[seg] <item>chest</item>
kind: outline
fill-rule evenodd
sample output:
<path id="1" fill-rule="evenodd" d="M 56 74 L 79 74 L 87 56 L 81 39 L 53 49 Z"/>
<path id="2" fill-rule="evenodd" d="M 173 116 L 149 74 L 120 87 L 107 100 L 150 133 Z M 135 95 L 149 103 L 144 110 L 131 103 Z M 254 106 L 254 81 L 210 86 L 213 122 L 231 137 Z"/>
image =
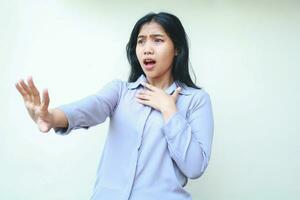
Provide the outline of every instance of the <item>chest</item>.
<path id="1" fill-rule="evenodd" d="M 161 112 L 152 108 L 152 107 L 139 103 L 134 95 L 140 90 L 132 90 L 123 95 L 119 102 L 119 103 L 115 110 L 113 117 L 113 121 L 114 125 L 121 129 L 120 133 L 124 133 L 130 136 L 141 136 L 146 130 L 150 128 L 154 130 L 158 130 L 162 128 L 165 123 Z M 185 101 L 184 97 L 178 97 L 176 104 L 178 111 L 184 116 L 188 116 L 188 105 Z"/>

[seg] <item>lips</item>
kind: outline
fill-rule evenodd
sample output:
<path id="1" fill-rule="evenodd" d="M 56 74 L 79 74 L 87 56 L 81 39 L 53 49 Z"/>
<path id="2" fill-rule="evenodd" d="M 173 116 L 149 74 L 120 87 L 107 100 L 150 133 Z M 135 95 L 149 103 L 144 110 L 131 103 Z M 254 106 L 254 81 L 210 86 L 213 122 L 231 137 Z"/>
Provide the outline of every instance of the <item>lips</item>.
<path id="1" fill-rule="evenodd" d="M 156 63 L 157 62 L 153 59 L 151 58 L 147 58 L 143 60 L 143 63 L 146 69 L 149 70 L 153 68 L 154 68 L 154 67 Z"/>

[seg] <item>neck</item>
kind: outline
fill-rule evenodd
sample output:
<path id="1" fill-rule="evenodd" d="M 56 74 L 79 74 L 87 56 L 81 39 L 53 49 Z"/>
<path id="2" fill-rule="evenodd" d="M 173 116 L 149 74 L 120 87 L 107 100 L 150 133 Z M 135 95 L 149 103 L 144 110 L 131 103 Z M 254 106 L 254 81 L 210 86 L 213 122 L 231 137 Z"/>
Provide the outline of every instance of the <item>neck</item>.
<path id="1" fill-rule="evenodd" d="M 173 78 L 171 75 L 170 77 L 166 77 L 156 78 L 147 77 L 147 79 L 149 83 L 150 84 L 156 87 L 164 90 L 168 88 L 173 82 Z"/>

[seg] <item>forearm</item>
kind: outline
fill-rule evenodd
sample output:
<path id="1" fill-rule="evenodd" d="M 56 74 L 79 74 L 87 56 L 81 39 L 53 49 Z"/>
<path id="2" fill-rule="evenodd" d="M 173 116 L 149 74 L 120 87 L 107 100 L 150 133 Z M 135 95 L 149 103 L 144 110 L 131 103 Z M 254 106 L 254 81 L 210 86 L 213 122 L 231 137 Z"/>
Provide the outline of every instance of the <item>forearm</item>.
<path id="1" fill-rule="evenodd" d="M 54 120 L 55 127 L 53 127 L 55 132 L 61 135 L 67 135 L 73 130 L 82 128 L 86 129 L 104 122 L 108 117 L 112 116 L 119 99 L 119 91 L 121 87 L 122 82 L 118 80 L 114 80 L 109 83 L 104 87 L 97 93 L 71 103 L 59 106 L 57 109 L 53 110 Z"/>
<path id="2" fill-rule="evenodd" d="M 194 134 L 192 132 L 192 127 L 185 118 L 181 116 L 181 114 L 177 112 L 168 121 L 163 128 L 164 133 L 168 146 L 169 151 L 172 158 L 176 163 L 183 173 L 189 178 L 198 178 L 204 171 L 208 163 L 209 157 L 209 152 L 205 149 L 206 144 L 202 143 L 200 138 L 199 138 Z"/>

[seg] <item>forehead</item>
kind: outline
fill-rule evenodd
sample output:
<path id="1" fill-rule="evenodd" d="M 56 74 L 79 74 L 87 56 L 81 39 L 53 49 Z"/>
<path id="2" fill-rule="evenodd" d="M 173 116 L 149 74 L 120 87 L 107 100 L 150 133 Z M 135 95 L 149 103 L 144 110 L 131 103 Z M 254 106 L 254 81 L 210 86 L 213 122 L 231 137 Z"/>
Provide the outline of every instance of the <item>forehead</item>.
<path id="1" fill-rule="evenodd" d="M 154 21 L 150 21 L 152 22 L 144 23 L 146 24 L 142 25 L 138 35 L 140 36 L 141 35 L 151 35 L 156 34 L 167 35 L 167 34 L 162 26 L 158 23 Z"/>

